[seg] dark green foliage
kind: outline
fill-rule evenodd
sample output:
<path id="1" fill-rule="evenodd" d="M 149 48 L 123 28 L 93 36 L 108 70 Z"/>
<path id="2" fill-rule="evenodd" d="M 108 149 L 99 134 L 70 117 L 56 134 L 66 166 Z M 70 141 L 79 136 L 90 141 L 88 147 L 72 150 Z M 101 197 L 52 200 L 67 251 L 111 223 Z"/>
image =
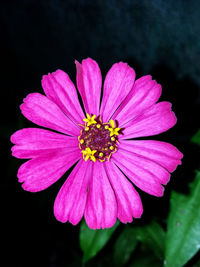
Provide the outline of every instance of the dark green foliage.
<path id="1" fill-rule="evenodd" d="M 122 266 L 126 263 L 127 263 L 130 258 L 132 253 L 135 249 L 138 242 L 137 243 L 137 238 L 135 234 L 135 228 L 125 227 L 118 238 L 115 244 L 114 249 L 114 261 L 116 266 Z"/>
<path id="2" fill-rule="evenodd" d="M 96 255 L 106 244 L 111 237 L 113 233 L 116 229 L 119 224 L 119 222 L 116 222 L 116 223 L 113 227 L 109 229 L 99 230 L 92 230 L 88 228 L 85 222 L 86 221 L 82 221 L 80 232 L 80 245 L 83 252 L 83 262 L 85 262 L 87 261 Z"/>
<path id="3" fill-rule="evenodd" d="M 171 205 L 167 225 L 166 248 L 165 254 L 167 267 L 180 267 L 189 261 L 200 248 L 200 172 L 198 172 L 196 178 L 190 187 L 190 191 L 189 195 L 184 195 L 179 193 L 173 192 L 172 193 L 170 201 Z"/>
<path id="4" fill-rule="evenodd" d="M 198 130 L 198 132 L 192 137 L 191 141 L 196 144 L 199 145 L 200 145 L 200 130 Z"/>
<path id="5" fill-rule="evenodd" d="M 170 210 L 167 222 L 167 231 L 166 233 L 159 223 L 154 220 L 147 224 L 139 226 L 129 225 L 125 225 L 119 236 L 117 238 L 114 245 L 112 259 L 115 266 L 125 266 L 130 262 L 130 267 L 145 266 L 156 266 L 177 267 L 182 267 L 196 254 L 200 247 L 200 172 L 197 172 L 196 179 L 190 184 L 190 193 L 187 195 L 179 193 L 173 191 L 170 200 Z M 112 229 L 98 230 L 90 230 L 84 221 L 81 226 L 80 239 L 80 243 L 83 253 L 83 261 L 86 262 L 95 256 L 107 243 L 116 229 L 119 223 L 117 223 Z"/>

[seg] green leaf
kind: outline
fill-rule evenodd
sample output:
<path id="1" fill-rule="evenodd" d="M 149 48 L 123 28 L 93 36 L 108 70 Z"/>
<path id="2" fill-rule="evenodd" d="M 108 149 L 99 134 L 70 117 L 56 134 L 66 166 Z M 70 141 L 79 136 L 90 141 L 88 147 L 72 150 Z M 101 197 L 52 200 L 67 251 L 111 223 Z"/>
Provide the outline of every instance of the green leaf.
<path id="1" fill-rule="evenodd" d="M 200 248 L 200 172 L 198 172 L 196 178 L 193 182 L 190 187 L 190 191 L 189 195 L 185 195 L 178 193 L 172 192 L 170 203 L 171 201 L 171 207 L 168 219 L 167 228 L 166 245 L 165 258 L 165 262 L 167 267 L 177 267 L 182 266 L 191 259 Z"/>
<path id="2" fill-rule="evenodd" d="M 163 229 L 159 224 L 154 221 L 153 221 L 149 224 L 144 226 L 129 228 L 131 227 L 126 227 L 122 232 L 117 241 L 114 248 L 114 259 L 117 266 L 122 266 L 126 264 L 130 258 L 132 253 L 136 247 L 138 241 L 145 245 L 148 249 L 152 250 L 158 259 L 164 260 L 165 237 L 165 233 Z"/>
<path id="3" fill-rule="evenodd" d="M 163 267 L 163 262 L 157 259 L 153 254 L 148 251 L 141 251 L 135 255 L 133 260 L 129 266 L 130 267 Z M 173 267 L 172 265 L 171 267 Z"/>
<path id="4" fill-rule="evenodd" d="M 118 226 L 119 224 L 118 220 L 116 223 L 112 228 L 100 230 L 93 230 L 89 228 L 88 227 L 85 222 L 84 219 L 81 224 L 80 233 L 80 245 L 83 252 L 83 262 L 85 262 L 87 261 L 96 255 L 106 244 Z"/>
<path id="5" fill-rule="evenodd" d="M 148 247 L 152 250 L 159 259 L 164 259 L 165 240 L 165 233 L 163 229 L 159 224 L 154 221 L 151 222 L 151 223 L 142 227 L 137 227 L 134 229 L 136 233 L 137 239 L 139 240 Z"/>
<path id="6" fill-rule="evenodd" d="M 136 247 L 137 243 L 137 241 L 134 228 L 126 227 L 122 232 L 118 238 L 115 244 L 114 249 L 114 257 L 115 265 L 118 266 L 122 266 L 126 264 L 130 258 L 132 253 Z"/>
<path id="7" fill-rule="evenodd" d="M 191 142 L 196 143 L 194 144 L 200 145 L 200 130 L 198 130 L 198 132 L 192 137 Z"/>

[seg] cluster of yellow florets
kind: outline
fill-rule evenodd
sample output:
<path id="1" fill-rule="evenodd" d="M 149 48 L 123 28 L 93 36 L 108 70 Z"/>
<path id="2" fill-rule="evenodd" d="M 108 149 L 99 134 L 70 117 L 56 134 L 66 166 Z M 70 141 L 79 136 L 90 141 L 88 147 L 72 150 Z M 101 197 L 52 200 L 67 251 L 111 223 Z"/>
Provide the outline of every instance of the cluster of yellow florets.
<path id="1" fill-rule="evenodd" d="M 116 152 L 117 149 L 118 137 L 120 129 L 119 127 L 116 127 L 114 120 L 111 120 L 107 123 L 102 123 L 101 118 L 100 116 L 96 118 L 96 115 L 92 115 L 86 114 L 86 118 L 82 119 L 85 123 L 85 125 L 81 125 L 85 128 L 81 130 L 81 134 L 79 137 L 79 146 L 83 155 L 84 160 L 86 161 L 89 159 L 93 161 L 94 162 L 97 160 L 101 161 L 101 162 L 106 160 L 104 159 L 109 159 L 112 153 Z"/>

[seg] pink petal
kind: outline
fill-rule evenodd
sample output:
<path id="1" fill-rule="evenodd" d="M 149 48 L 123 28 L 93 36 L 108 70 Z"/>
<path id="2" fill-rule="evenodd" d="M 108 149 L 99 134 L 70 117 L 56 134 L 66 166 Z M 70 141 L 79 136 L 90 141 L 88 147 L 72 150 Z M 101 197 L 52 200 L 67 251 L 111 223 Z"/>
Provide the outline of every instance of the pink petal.
<path id="1" fill-rule="evenodd" d="M 136 191 L 133 186 L 125 177 L 122 173 L 111 160 L 109 162 L 105 162 L 105 164 L 106 172 L 116 196 L 117 201 L 118 213 L 117 217 L 122 223 L 132 222 L 133 218 L 133 217 L 138 218 L 140 218 L 143 212 L 143 209 L 141 200 L 139 195 Z"/>
<path id="2" fill-rule="evenodd" d="M 120 144 L 120 153 L 123 155 L 132 162 L 134 162 L 134 165 L 136 165 L 149 175 L 150 174 L 153 178 L 156 182 L 157 181 L 162 184 L 166 185 L 168 182 L 170 178 L 170 173 L 164 168 L 160 165 L 150 159 L 134 153 L 134 150 L 131 150 L 131 148 L 124 147 L 123 144 Z"/>
<path id="3" fill-rule="evenodd" d="M 113 65 L 107 74 L 105 80 L 103 93 L 103 97 L 101 107 L 101 114 L 104 122 L 107 122 L 124 99 L 130 91 L 131 90 L 134 83 L 135 77 L 135 71 L 130 67 L 129 67 L 127 63 L 120 62 Z"/>
<path id="4" fill-rule="evenodd" d="M 68 134 L 73 136 L 75 135 L 76 136 L 80 134 L 80 129 L 65 115 L 64 114 L 56 104 L 45 96 L 38 93 L 31 93 L 24 99 L 24 103 L 20 106 L 22 113 L 26 118 L 40 126 L 48 128 Z"/>
<path id="5" fill-rule="evenodd" d="M 82 123 L 82 119 L 85 117 L 79 102 L 75 86 L 74 85 L 67 74 L 64 71 L 60 70 L 56 70 L 58 71 L 51 73 L 53 74 L 44 75 L 42 81 L 42 86 L 46 95 L 50 99 L 59 106 L 62 111 L 71 119 L 78 124 L 78 123 Z"/>
<path id="6" fill-rule="evenodd" d="M 76 149 L 79 145 L 77 137 L 72 137 L 52 132 L 47 130 L 36 128 L 28 128 L 17 131 L 11 137 L 11 142 L 12 142 L 17 145 L 12 147 L 12 155 L 18 158 L 34 158 L 40 156 L 44 156 L 50 154 L 51 154 L 56 151 L 54 150 L 65 148 L 67 147 L 72 150 Z"/>
<path id="7" fill-rule="evenodd" d="M 157 164 L 151 161 L 146 159 L 140 158 L 133 153 L 119 149 L 117 152 L 112 155 L 112 160 L 136 186 L 147 193 L 158 197 L 163 195 L 163 191 L 164 189 L 161 185 L 161 183 L 165 184 L 169 179 L 170 174 L 163 168 Z"/>
<path id="8" fill-rule="evenodd" d="M 100 98 L 102 81 L 101 72 L 99 67 L 96 61 L 95 61 L 90 58 L 86 58 L 88 59 L 83 60 L 81 65 L 78 61 L 75 61 L 77 70 L 77 86 L 79 91 L 82 98 L 86 113 L 98 115 L 99 113 Z"/>
<path id="9" fill-rule="evenodd" d="M 109 181 L 104 167 L 104 163 L 99 162 L 92 163 L 92 172 L 89 183 L 89 189 L 87 201 L 84 215 L 86 222 L 90 228 L 95 229 L 99 229 L 110 228 L 115 224 L 117 216 L 117 205 L 115 196 L 112 188 Z"/>
<path id="10" fill-rule="evenodd" d="M 22 164 L 18 171 L 19 182 L 24 182 L 22 186 L 27 191 L 35 192 L 43 190 L 47 188 L 54 183 L 74 164 L 81 158 L 80 148 L 74 149 L 63 148 L 62 150 L 58 149 L 50 154 L 43 156 L 34 158 Z"/>
<path id="11" fill-rule="evenodd" d="M 150 75 L 148 75 L 136 80 L 136 81 L 132 89 L 118 109 L 114 115 L 113 118 L 119 122 L 120 126 L 121 127 L 130 120 L 133 119 L 140 114 L 146 109 L 150 107 L 157 102 L 161 94 L 161 86 L 154 81 L 152 80 Z"/>
<path id="12" fill-rule="evenodd" d="M 177 121 L 175 114 L 172 112 L 171 107 L 171 103 L 167 102 L 160 102 L 150 107 L 149 109 L 145 110 L 143 114 L 130 121 L 126 124 L 123 126 L 125 127 L 124 132 L 123 130 L 124 135 L 121 139 L 126 139 L 131 138 L 149 136 L 159 134 L 166 131 L 175 125 Z"/>
<path id="13" fill-rule="evenodd" d="M 120 149 L 122 149 L 128 151 L 132 151 L 134 154 L 144 158 L 149 159 L 155 162 L 165 168 L 170 172 L 172 172 L 176 169 L 178 165 L 181 165 L 181 159 L 183 155 L 177 148 L 172 145 L 168 143 L 158 141 L 148 140 L 121 140 L 120 143 Z"/>
<path id="14" fill-rule="evenodd" d="M 64 184 L 61 188 L 56 198 L 54 205 L 54 212 L 56 219 L 64 223 L 68 221 L 74 225 L 78 224 L 82 217 L 84 212 L 87 198 L 88 179 L 91 177 L 91 166 L 92 168 L 91 161 L 84 162 L 84 160 L 80 160 L 71 173 Z"/>

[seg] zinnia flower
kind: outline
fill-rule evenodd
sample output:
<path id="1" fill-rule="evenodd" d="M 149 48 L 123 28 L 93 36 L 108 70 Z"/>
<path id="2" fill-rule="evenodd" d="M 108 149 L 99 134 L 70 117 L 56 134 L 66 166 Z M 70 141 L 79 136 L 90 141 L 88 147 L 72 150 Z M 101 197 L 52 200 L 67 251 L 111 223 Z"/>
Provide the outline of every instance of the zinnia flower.
<path id="1" fill-rule="evenodd" d="M 25 128 L 14 133 L 11 137 L 11 141 L 15 144 L 12 148 L 12 153 L 15 157 L 29 160 L 20 166 L 17 176 L 24 190 L 35 192 L 46 189 L 54 183 L 71 167 L 76 164 L 71 173 L 57 195 L 54 206 L 54 212 L 56 219 L 64 223 L 68 221 L 74 225 L 78 224 L 84 214 L 86 222 L 90 228 L 96 229 L 112 227 L 118 218 L 123 223 L 132 222 L 133 218 L 139 218 L 143 212 L 142 202 L 133 184 L 147 193 L 159 197 L 163 195 L 164 189 L 162 185 L 166 185 L 170 178 L 170 173 L 176 169 L 177 165 L 181 163 L 182 153 L 172 145 L 164 142 L 149 140 L 134 140 L 137 138 L 159 134 L 173 127 L 176 123 L 176 119 L 169 102 L 157 102 L 161 94 L 161 86 L 148 75 L 135 81 L 135 71 L 125 63 L 120 62 L 113 65 L 106 76 L 101 100 L 102 77 L 98 64 L 93 60 L 89 58 L 80 63 L 76 61 L 77 73 L 77 87 L 82 99 L 85 111 L 81 108 L 75 86 L 67 74 L 61 70 L 43 76 L 42 85 L 45 95 L 38 93 L 31 93 L 24 99 L 24 103 L 20 107 L 23 115 L 37 125 L 48 128 L 55 131 L 37 128 Z"/>

